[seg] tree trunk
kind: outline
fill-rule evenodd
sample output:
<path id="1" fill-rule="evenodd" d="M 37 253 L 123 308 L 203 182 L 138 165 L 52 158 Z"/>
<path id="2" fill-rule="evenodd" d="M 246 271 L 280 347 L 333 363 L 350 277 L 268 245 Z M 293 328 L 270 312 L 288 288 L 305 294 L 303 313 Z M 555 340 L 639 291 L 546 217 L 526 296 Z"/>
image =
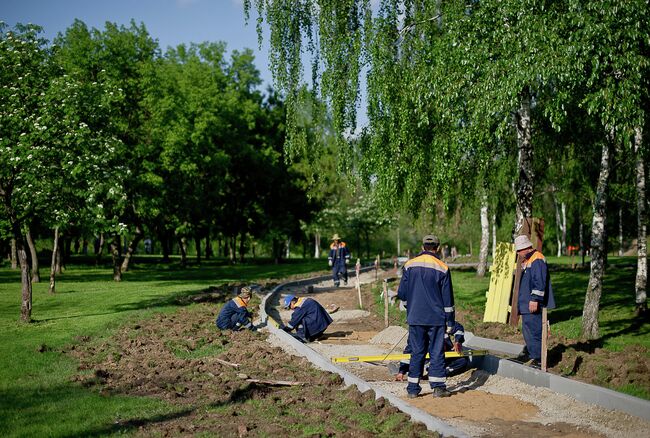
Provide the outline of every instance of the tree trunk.
<path id="1" fill-rule="evenodd" d="M 646 291 L 647 279 L 647 244 L 646 213 L 645 206 L 646 200 L 645 189 L 645 181 L 643 135 L 642 128 L 638 127 L 635 129 L 634 144 L 634 148 L 636 155 L 636 180 L 637 202 L 637 224 L 638 228 L 637 243 L 637 268 L 635 284 L 635 301 L 637 314 L 644 314 L 647 310 L 647 295 Z"/>
<path id="2" fill-rule="evenodd" d="M 119 235 L 115 234 L 111 242 L 110 247 L 111 254 L 112 258 L 113 270 L 113 281 L 120 282 L 122 278 L 121 265 L 121 247 L 121 240 Z"/>
<path id="3" fill-rule="evenodd" d="M 96 265 L 100 265 L 101 263 L 102 254 L 104 249 L 105 243 L 104 233 L 102 232 L 99 237 L 99 242 L 97 246 L 96 253 Z"/>
<path id="4" fill-rule="evenodd" d="M 208 231 L 206 235 L 205 255 L 206 260 L 210 259 L 213 253 L 212 248 L 212 244 L 210 236 L 210 231 Z"/>
<path id="5" fill-rule="evenodd" d="M 321 236 L 319 232 L 315 232 L 314 237 L 314 244 L 315 248 L 314 253 L 314 258 L 316 258 L 316 259 L 320 258 L 321 250 Z"/>
<path id="6" fill-rule="evenodd" d="M 481 199 L 480 217 L 481 227 L 481 236 L 478 265 L 477 270 L 477 276 L 484 277 L 487 269 L 487 265 L 489 241 L 489 227 L 488 204 L 487 194 L 484 189 Z"/>
<path id="7" fill-rule="evenodd" d="M 583 309 L 582 334 L 586 339 L 595 339 L 599 337 L 599 323 L 598 316 L 600 300 L 602 292 L 602 279 L 604 270 L 606 207 L 608 191 L 608 184 L 610 169 L 610 143 L 606 141 L 602 148 L 601 165 L 595 198 L 592 225 L 591 250 L 591 271 Z"/>
<path id="8" fill-rule="evenodd" d="M 516 220 L 513 232 L 513 239 L 521 232 L 525 218 L 532 217 L 533 209 L 532 200 L 533 202 L 533 149 L 531 141 L 532 132 L 531 123 L 531 97 L 528 88 L 525 88 L 521 95 L 521 101 L 519 110 L 514 115 L 515 123 L 517 134 L 518 156 L 518 182 L 516 196 Z"/>
<path id="9" fill-rule="evenodd" d="M 30 269 L 27 259 L 27 254 L 22 236 L 19 235 L 16 239 L 16 246 L 17 256 L 21 271 L 21 283 L 22 289 L 21 293 L 22 297 L 21 308 L 21 320 L 24 322 L 31 322 L 32 302 L 32 289 Z"/>
<path id="10" fill-rule="evenodd" d="M 286 248 L 285 254 L 285 258 L 288 259 L 290 258 L 290 252 L 291 242 L 291 238 L 287 238 L 285 242 L 285 250 Z"/>
<path id="11" fill-rule="evenodd" d="M 494 212 L 492 215 L 492 255 L 493 261 L 494 263 L 494 259 L 496 252 L 497 239 L 496 234 L 496 215 Z"/>
<path id="12" fill-rule="evenodd" d="M 199 236 L 195 236 L 195 240 L 196 258 L 197 264 L 200 265 L 201 263 L 201 237 Z"/>
<path id="13" fill-rule="evenodd" d="M 11 242 L 11 252 L 10 257 L 11 265 L 11 269 L 17 269 L 18 265 L 17 244 L 16 239 L 12 237 Z"/>
<path id="14" fill-rule="evenodd" d="M 584 243 L 584 227 L 582 221 L 581 221 L 579 225 L 579 240 L 580 250 L 581 264 L 584 268 L 585 262 L 585 257 L 586 253 Z"/>
<path id="15" fill-rule="evenodd" d="M 240 262 L 242 263 L 244 262 L 245 252 L 245 243 L 246 241 L 244 232 L 242 232 L 240 236 L 240 249 L 239 247 Z M 287 253 L 289 250 L 288 246 L 287 247 Z M 288 244 L 286 244 L 289 245 L 290 240 L 289 238 Z"/>
<path id="16" fill-rule="evenodd" d="M 161 244 L 163 255 L 163 260 L 164 262 L 168 262 L 170 261 L 171 249 L 170 240 L 169 236 L 167 232 L 162 232 L 160 242 L 161 240 Z"/>
<path id="17" fill-rule="evenodd" d="M 26 229 L 26 233 L 25 235 L 27 244 L 29 248 L 31 257 L 31 276 L 32 274 L 31 280 L 32 284 L 35 283 L 39 283 L 40 281 L 39 263 L 36 249 L 31 234 L 29 225 Z"/>
<path id="18" fill-rule="evenodd" d="M 567 228 L 566 213 L 566 203 L 562 201 L 561 206 L 561 225 L 562 223 L 561 230 L 561 251 L 563 255 L 567 255 L 566 246 L 567 248 L 566 241 Z"/>
<path id="19" fill-rule="evenodd" d="M 61 234 L 59 234 L 58 240 L 58 244 L 56 245 L 57 251 L 54 253 L 56 257 L 55 270 L 58 275 L 62 274 L 63 270 L 63 263 L 62 248 L 63 238 Z"/>
<path id="20" fill-rule="evenodd" d="M 55 293 L 56 279 L 56 261 L 58 252 L 59 240 L 59 227 L 57 226 L 54 231 L 54 238 L 52 255 L 51 264 L 48 293 L 53 294 Z"/>
<path id="21" fill-rule="evenodd" d="M 185 267 L 187 264 L 187 239 L 184 235 L 178 239 L 178 241 L 179 249 L 181 257 L 181 266 Z"/>
<path id="22" fill-rule="evenodd" d="M 399 257 L 401 254 L 401 241 L 400 230 L 399 217 L 398 219 L 398 224 L 396 232 L 396 238 L 397 256 Z"/>
<path id="23" fill-rule="evenodd" d="M 624 251 L 623 250 L 623 209 L 622 205 L 619 205 L 618 212 L 619 227 L 618 228 L 618 241 L 619 245 L 618 254 L 619 257 L 623 256 Z"/>
<path id="24" fill-rule="evenodd" d="M 121 271 L 124 272 L 128 271 L 131 259 L 140 241 L 143 239 L 144 235 L 143 231 L 140 225 L 136 224 L 135 230 L 135 234 L 133 238 L 129 244 L 128 244 L 124 259 L 121 266 Z"/>
<path id="25" fill-rule="evenodd" d="M 559 258 L 562 254 L 562 242 L 561 238 L 562 232 L 562 225 L 561 216 L 560 205 L 557 199 L 555 186 L 551 186 L 551 192 L 555 213 L 556 222 L 557 230 L 556 238 L 557 246 L 557 250 L 556 254 Z"/>

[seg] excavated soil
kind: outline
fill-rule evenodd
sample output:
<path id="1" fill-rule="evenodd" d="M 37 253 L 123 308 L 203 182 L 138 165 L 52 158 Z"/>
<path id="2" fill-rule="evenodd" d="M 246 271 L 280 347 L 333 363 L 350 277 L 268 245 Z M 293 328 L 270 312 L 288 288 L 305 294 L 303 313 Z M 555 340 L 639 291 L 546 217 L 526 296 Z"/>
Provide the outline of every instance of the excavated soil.
<path id="1" fill-rule="evenodd" d="M 175 408 L 173 413 L 163 416 L 123 419 L 114 424 L 115 432 L 132 431 L 139 436 L 192 436 L 205 433 L 210 436 L 396 436 L 436 436 L 421 424 L 412 423 L 408 417 L 369 392 L 361 394 L 355 387 L 344 388 L 338 375 L 316 370 L 306 360 L 292 356 L 266 342 L 267 333 L 219 331 L 213 324 L 219 307 L 230 296 L 223 290 L 214 290 L 182 303 L 188 305 L 173 313 L 160 313 L 148 319 L 127 324 L 108 339 L 81 338 L 68 351 L 79 360 L 79 372 L 75 379 L 82 385 L 106 395 L 127 395 L 153 397 L 167 401 Z"/>

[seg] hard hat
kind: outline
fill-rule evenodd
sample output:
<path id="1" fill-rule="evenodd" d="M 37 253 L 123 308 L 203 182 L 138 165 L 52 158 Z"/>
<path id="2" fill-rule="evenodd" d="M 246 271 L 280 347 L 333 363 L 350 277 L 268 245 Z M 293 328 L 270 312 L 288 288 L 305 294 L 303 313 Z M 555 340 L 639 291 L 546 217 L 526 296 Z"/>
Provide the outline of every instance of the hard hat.
<path id="1" fill-rule="evenodd" d="M 296 298 L 295 295 L 287 295 L 284 299 L 283 306 L 285 309 L 289 309 L 290 307 L 290 303 Z"/>
<path id="2" fill-rule="evenodd" d="M 333 241 L 340 240 L 341 240 L 340 236 L 336 233 L 332 236 L 331 240 Z"/>
<path id="3" fill-rule="evenodd" d="M 245 286 L 243 287 L 242 287 L 238 295 L 241 298 L 251 298 L 252 294 L 252 288 L 248 287 L 250 286 Z"/>
<path id="4" fill-rule="evenodd" d="M 520 235 L 515 238 L 514 244 L 515 246 L 515 250 L 517 251 L 525 249 L 530 248 L 533 246 L 528 236 L 526 235 Z"/>
<path id="5" fill-rule="evenodd" d="M 424 236 L 422 242 L 424 243 L 422 244 L 435 245 L 439 245 L 440 243 L 440 241 L 437 236 L 429 234 L 429 235 Z"/>

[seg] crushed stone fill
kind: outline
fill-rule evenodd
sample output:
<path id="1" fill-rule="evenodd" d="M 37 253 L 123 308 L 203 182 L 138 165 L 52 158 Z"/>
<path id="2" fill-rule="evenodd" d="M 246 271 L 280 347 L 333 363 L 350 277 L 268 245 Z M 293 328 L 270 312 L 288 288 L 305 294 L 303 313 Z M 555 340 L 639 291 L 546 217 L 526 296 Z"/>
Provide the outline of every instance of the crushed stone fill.
<path id="1" fill-rule="evenodd" d="M 401 353 L 407 342 L 408 332 L 406 329 L 400 326 L 389 326 L 380 332 L 368 341 L 372 344 L 385 344 L 393 346 L 396 345 L 395 349 L 399 349 L 398 353 Z"/>

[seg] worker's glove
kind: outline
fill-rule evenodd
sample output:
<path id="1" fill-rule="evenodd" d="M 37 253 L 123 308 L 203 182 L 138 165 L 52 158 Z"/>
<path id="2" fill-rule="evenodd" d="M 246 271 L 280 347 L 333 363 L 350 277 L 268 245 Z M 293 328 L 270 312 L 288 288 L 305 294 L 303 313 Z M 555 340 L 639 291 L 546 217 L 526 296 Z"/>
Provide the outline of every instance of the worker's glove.
<path id="1" fill-rule="evenodd" d="M 349 264 L 349 259 L 345 259 L 345 263 L 346 265 Z"/>
<path id="2" fill-rule="evenodd" d="M 331 268 L 333 266 L 333 262 L 330 260 L 329 262 L 328 260 L 328 264 Z"/>
<path id="3" fill-rule="evenodd" d="M 446 328 L 446 332 L 447 334 L 451 334 L 452 330 L 453 330 L 453 326 L 449 325 Z"/>

